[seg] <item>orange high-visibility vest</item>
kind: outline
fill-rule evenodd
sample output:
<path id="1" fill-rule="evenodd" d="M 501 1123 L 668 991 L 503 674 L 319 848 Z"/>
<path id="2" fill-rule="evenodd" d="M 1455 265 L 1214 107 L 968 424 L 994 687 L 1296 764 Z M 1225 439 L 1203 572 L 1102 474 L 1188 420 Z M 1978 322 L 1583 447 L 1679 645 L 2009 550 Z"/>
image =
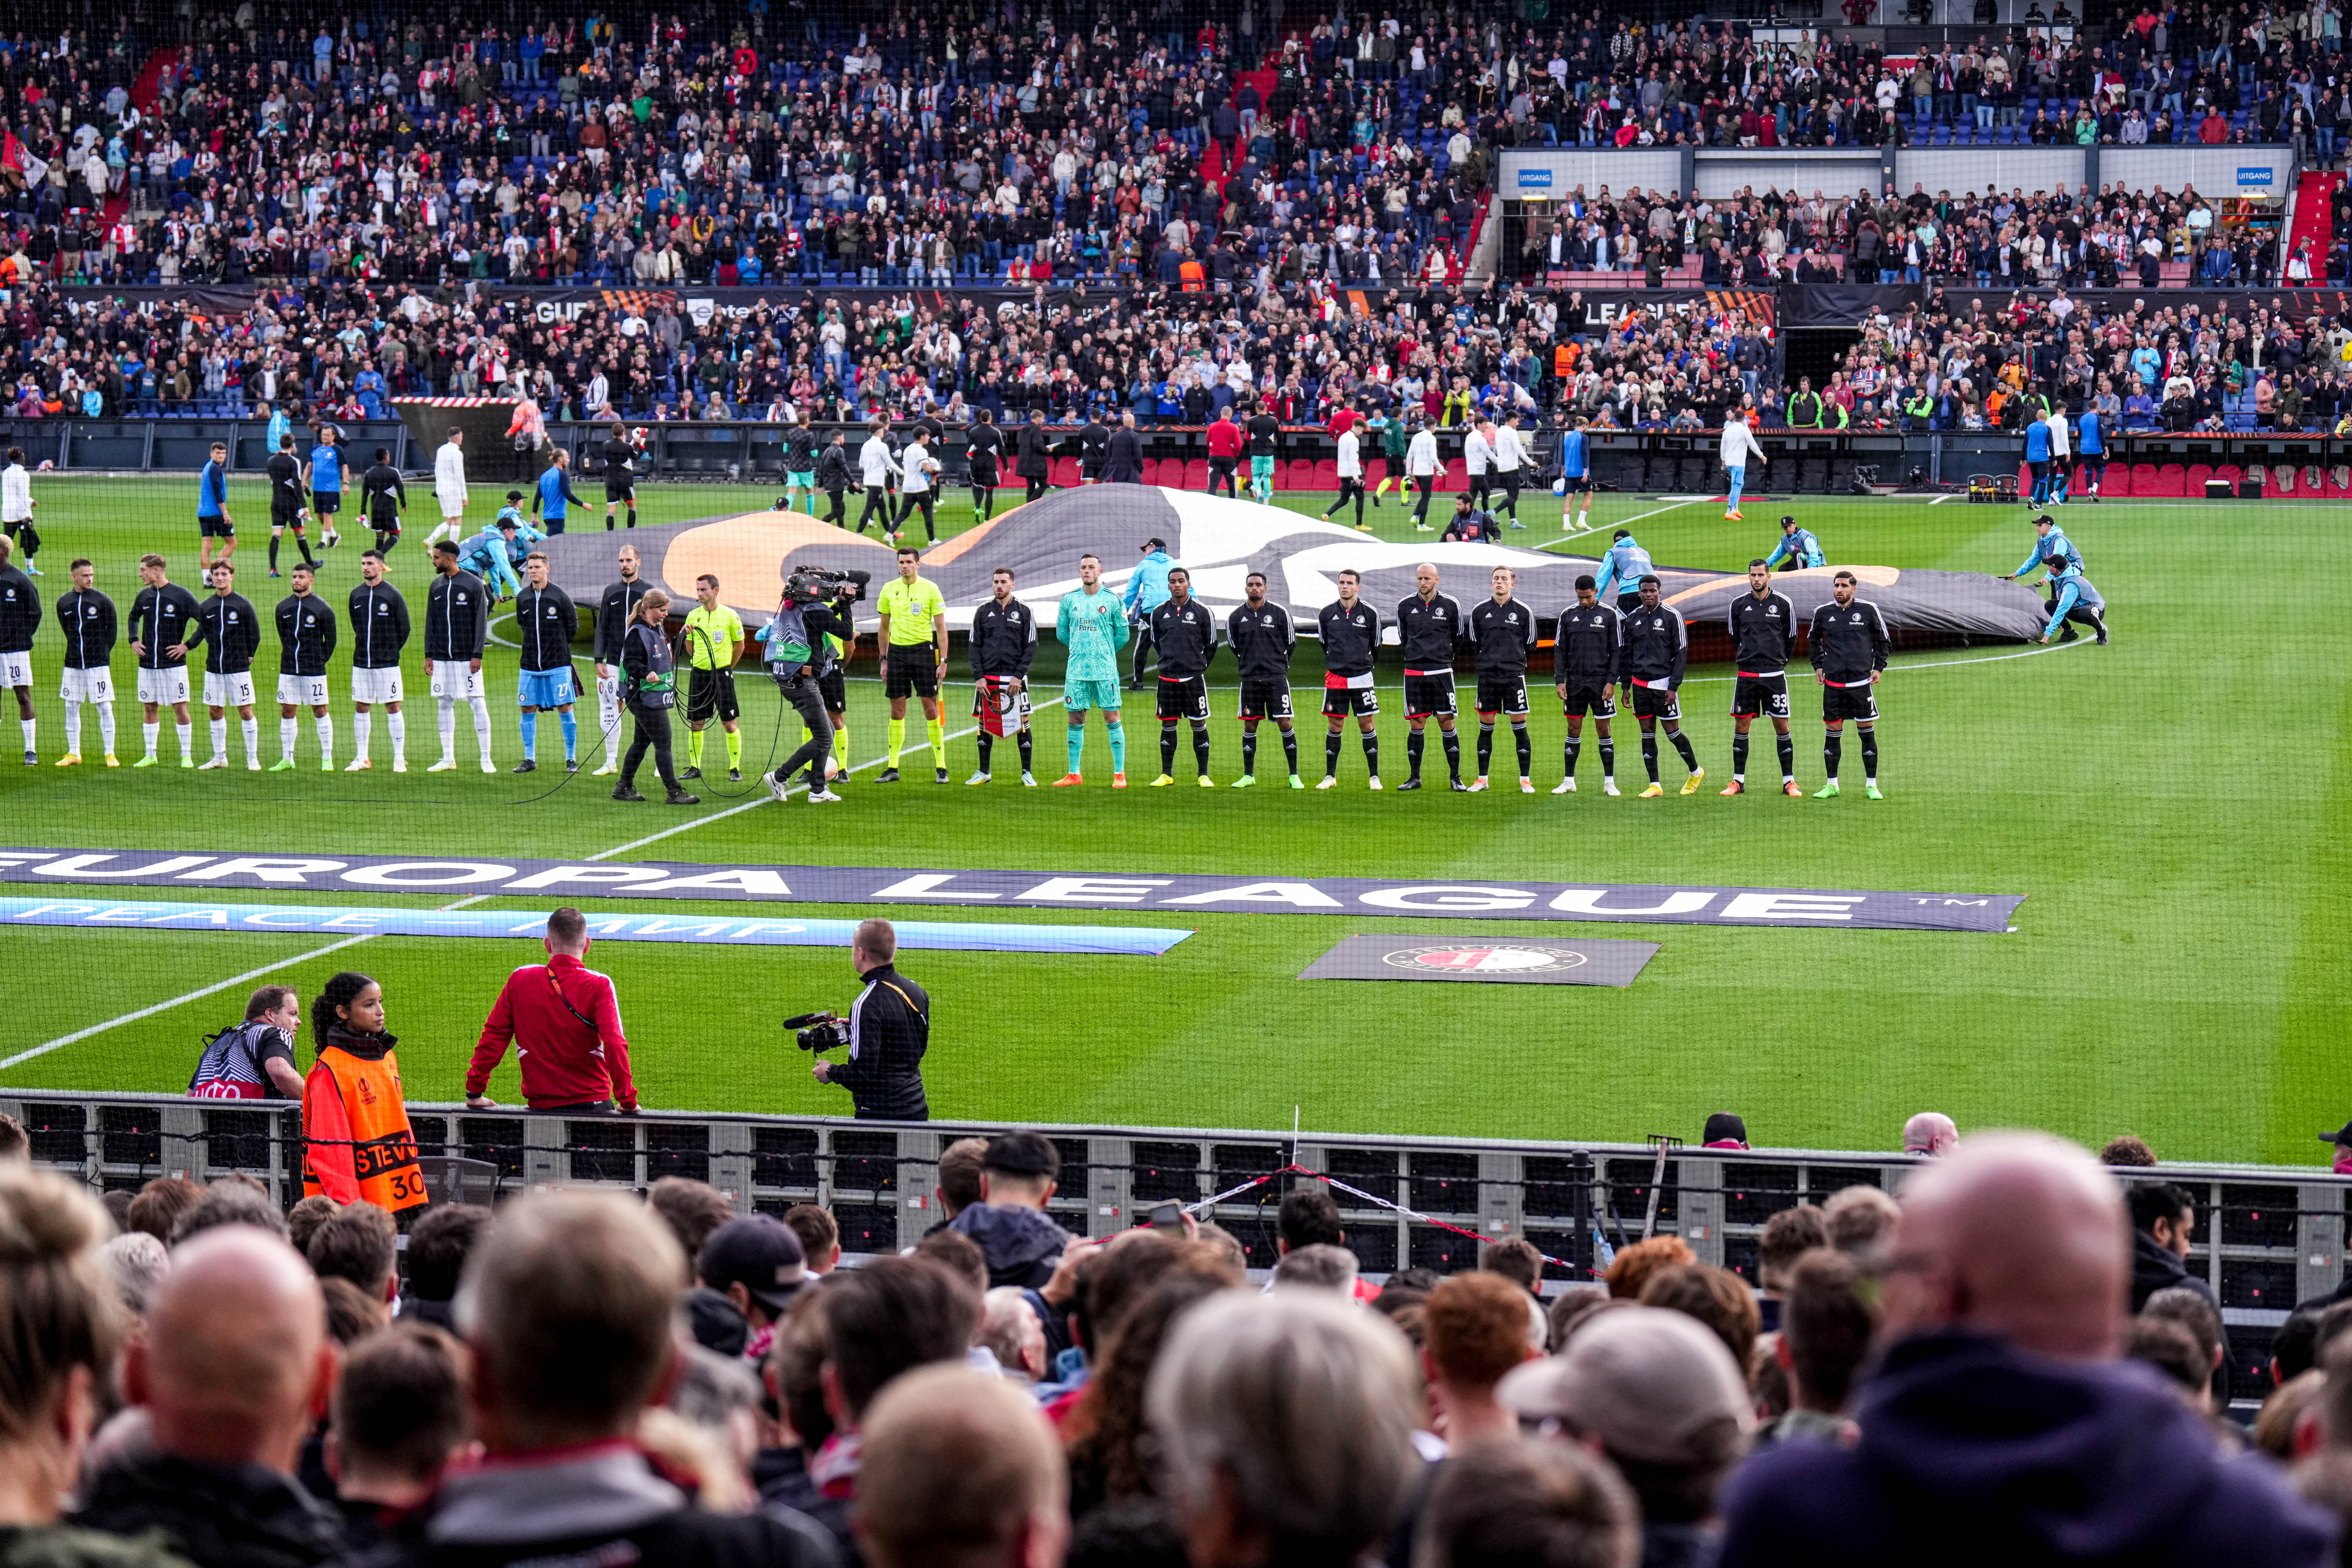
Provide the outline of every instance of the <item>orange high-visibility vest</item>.
<path id="1" fill-rule="evenodd" d="M 303 1101 L 305 1196 L 322 1194 L 342 1204 L 363 1200 L 394 1213 L 427 1202 L 413 1131 L 406 1114 L 395 1055 L 388 1049 L 380 1059 L 369 1060 L 333 1046 L 321 1050 L 307 1079 Z"/>

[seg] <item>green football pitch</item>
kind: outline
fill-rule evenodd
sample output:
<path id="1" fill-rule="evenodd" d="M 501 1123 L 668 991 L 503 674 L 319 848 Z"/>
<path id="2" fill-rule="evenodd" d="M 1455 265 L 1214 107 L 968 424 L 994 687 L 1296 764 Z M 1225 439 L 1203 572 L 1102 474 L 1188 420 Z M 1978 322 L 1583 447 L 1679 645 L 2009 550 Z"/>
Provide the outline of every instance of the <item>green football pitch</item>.
<path id="1" fill-rule="evenodd" d="M 1557 798 L 1561 720 L 1537 687 L 1534 797 L 1512 791 L 1506 734 L 1494 794 L 1369 794 L 1352 734 L 1336 791 L 1286 790 L 1270 733 L 1253 792 L 1186 787 L 1110 792 L 1098 726 L 1084 790 L 1024 789 L 1002 749 L 992 786 L 972 789 L 968 687 L 949 698 L 950 788 L 916 749 L 902 784 L 876 786 L 885 724 L 880 684 L 852 680 L 847 804 L 779 805 L 725 780 L 714 735 L 698 809 L 614 804 L 601 779 L 479 774 L 461 721 L 458 773 L 430 775 L 436 719 L 412 645 L 409 773 L 320 774 L 306 718 L 295 773 L 49 767 L 62 750 L 53 621 L 36 646 L 42 767 L 0 769 L 0 843 L 30 847 L 548 857 L 1114 873 L 1145 871 L 1718 884 L 2026 895 L 2013 934 L 1583 925 L 1103 910 L 997 912 L 992 920 L 1198 926 L 1160 958 L 909 952 L 905 966 L 936 998 L 930 1096 L 939 1116 L 1361 1132 L 1623 1139 L 1696 1132 L 1709 1110 L 1740 1110 L 1759 1144 L 1885 1150 L 1910 1111 L 1939 1108 L 1970 1127 L 2032 1124 L 2089 1142 L 2137 1131 L 2169 1158 L 2316 1163 L 2352 1096 L 2352 676 L 2333 587 L 2352 578 L 2352 507 L 2127 501 L 2070 508 L 2066 521 L 2111 608 L 2114 646 L 1949 647 L 1903 654 L 1881 688 L 1884 802 L 1864 801 L 1851 737 L 1842 799 L 1790 801 L 1775 793 L 1769 737 L 1759 737 L 1751 795 L 1727 800 L 1729 670 L 1696 668 L 1683 706 L 1709 780 L 1701 793 L 1643 800 L 1638 744 L 1621 736 L 1619 799 L 1602 798 L 1589 736 L 1579 795 Z M 504 972 L 536 956 L 536 942 L 377 937 L 329 952 L 320 936 L 0 930 L 0 1089 L 181 1089 L 201 1036 L 232 1020 L 246 988 L 189 994 L 266 964 L 307 995 L 347 965 L 383 981 L 411 1097 L 450 1100 Z M 846 1113 L 777 1029 L 780 1016 L 847 1002 L 856 988 L 845 952 L 605 942 L 592 960 L 619 981 L 645 1102 L 684 1109 Z M 1347 933 L 1432 930 L 1444 935 L 1629 936 L 1663 945 L 1630 989 L 1302 982 L 1301 969 Z M 142 551 L 169 555 L 176 582 L 195 584 L 190 479 L 40 478 L 45 598 L 82 554 L 127 613 Z M 1796 508 L 1837 561 L 2005 573 L 2031 549 L 2025 508 L 1808 498 Z M 1743 524 L 1703 500 L 1607 495 L 1573 552 L 1592 553 L 1626 520 L 1662 563 L 1736 571 L 1770 542 L 1782 502 L 1752 502 Z M 666 484 L 645 492 L 648 523 L 763 508 L 771 491 Z M 746 775 L 782 748 L 772 689 L 744 680 Z M 517 759 L 510 647 L 493 647 L 488 679 L 502 763 Z M 1823 772 L 1813 687 L 1797 685 L 1797 765 L 1808 792 Z M 239 586 L 266 609 L 274 599 L 260 530 L 247 526 Z M 1217 693 L 1215 777 L 1240 771 L 1231 685 Z M 320 589 L 338 606 L 357 575 L 358 532 L 328 558 Z M 1402 777 L 1405 725 L 1392 699 L 1380 723 L 1386 777 Z M 1038 773 L 1061 773 L 1063 717 L 1040 710 Z M 1558 502 L 1539 496 L 1514 544 L 1559 539 Z M 1129 773 L 1139 785 L 1155 771 L 1153 724 L 1139 711 Z M 394 578 L 416 601 L 425 565 L 414 526 Z M 186 900 L 166 889 L 44 887 L 46 894 Z M 1302 702 L 1303 765 L 1319 775 L 1321 721 Z M 334 685 L 339 752 L 350 755 L 352 720 L 340 658 Z M 604 901 L 593 908 L 740 912 L 740 906 Z M 1371 514 L 1382 539 L 1416 538 L 1395 504 Z M 121 756 L 139 754 L 136 707 L 122 700 Z M 231 497 L 249 521 L 268 515 L 256 482 Z M 794 905 L 795 916 L 856 916 L 866 909 Z M 950 531 L 971 521 L 960 498 L 941 510 Z M 263 707 L 263 754 L 275 760 L 274 711 Z M 511 1058 L 492 1092 L 514 1102 Z M 1060 689 L 1049 652 L 1039 697 Z"/>

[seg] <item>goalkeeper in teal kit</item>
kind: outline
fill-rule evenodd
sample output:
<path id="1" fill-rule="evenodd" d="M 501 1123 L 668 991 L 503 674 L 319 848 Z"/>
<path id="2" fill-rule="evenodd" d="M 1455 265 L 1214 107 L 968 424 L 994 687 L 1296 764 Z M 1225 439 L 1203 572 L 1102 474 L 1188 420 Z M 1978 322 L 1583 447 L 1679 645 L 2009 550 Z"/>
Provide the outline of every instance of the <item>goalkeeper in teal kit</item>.
<path id="1" fill-rule="evenodd" d="M 1113 770 L 1112 788 L 1125 789 L 1125 739 L 1121 719 L 1122 684 L 1119 656 L 1129 633 L 1122 597 L 1102 585 L 1100 558 L 1089 553 L 1079 560 L 1081 588 L 1062 597 L 1057 614 L 1057 637 L 1067 647 L 1064 701 L 1068 716 L 1068 771 L 1055 787 L 1081 784 L 1086 712 L 1091 707 L 1103 713 Z"/>

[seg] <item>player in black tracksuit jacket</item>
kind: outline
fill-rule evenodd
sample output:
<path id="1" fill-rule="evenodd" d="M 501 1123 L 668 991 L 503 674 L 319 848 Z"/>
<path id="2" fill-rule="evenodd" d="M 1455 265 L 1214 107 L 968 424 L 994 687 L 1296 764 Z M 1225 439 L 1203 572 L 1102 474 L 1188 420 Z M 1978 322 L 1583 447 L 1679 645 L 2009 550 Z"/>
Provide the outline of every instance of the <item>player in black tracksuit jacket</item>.
<path id="1" fill-rule="evenodd" d="M 257 743 L 252 725 L 254 711 L 249 679 L 251 666 L 262 641 L 260 617 L 249 600 L 233 591 L 218 591 L 229 569 L 221 563 L 213 568 L 215 594 L 201 601 L 186 638 L 190 653 L 201 645 L 205 648 L 204 667 L 207 678 L 247 676 L 243 702 L 230 701 L 239 694 L 233 680 L 224 679 L 217 694 L 223 700 L 213 702 L 214 690 L 204 693 L 213 728 L 214 754 L 204 766 L 226 766 L 226 709 L 233 704 L 245 722 L 249 766 L 257 766 Z"/>
<path id="2" fill-rule="evenodd" d="M 481 581 L 457 565 L 455 541 L 436 542 L 433 557 L 437 572 L 428 590 L 425 624 L 425 641 L 442 744 L 441 757 L 430 771 L 447 771 L 455 763 L 456 705 L 462 700 L 471 708 L 481 766 L 485 772 L 492 772 L 490 714 L 479 679 L 490 605 L 488 592 Z"/>
<path id="3" fill-rule="evenodd" d="M 1001 458 L 1006 447 L 1004 434 L 995 424 L 990 409 L 980 409 L 978 421 L 966 435 L 969 479 L 976 516 L 984 522 L 992 517 L 994 490 L 1001 481 Z"/>
<path id="4" fill-rule="evenodd" d="M 43 617 L 39 594 L 26 574 L 0 556 L 0 653 L 27 656 L 18 662 L 25 679 L 13 684 L 24 736 L 26 766 L 34 765 L 37 760 L 34 731 L 35 715 L 31 690 L 29 653 Z"/>
<path id="5" fill-rule="evenodd" d="M 1634 713 L 1641 729 L 1643 761 L 1650 783 L 1643 793 L 1645 798 L 1664 794 L 1658 780 L 1658 749 L 1655 730 L 1660 721 L 1691 773 L 1681 792 L 1694 795 L 1705 778 L 1688 738 L 1681 732 L 1677 691 L 1683 679 L 1687 658 L 1687 630 L 1678 611 L 1660 604 L 1660 582 L 1654 574 L 1644 574 L 1640 580 L 1637 605 L 1621 617 L 1622 640 L 1617 667 L 1618 682 L 1631 690 Z"/>
<path id="6" fill-rule="evenodd" d="M 279 705 L 282 768 L 293 763 L 297 710 L 305 696 L 315 695 L 318 700 L 310 702 L 320 743 L 322 767 L 331 767 L 332 729 L 326 699 L 328 666 L 337 642 L 337 618 L 326 602 L 310 588 L 310 571 L 307 563 L 294 571 L 297 593 L 287 595 L 274 607 L 275 628 L 281 647 Z M 295 690 L 286 689 L 286 677 L 296 679 Z M 316 684 L 308 693 L 301 689 L 315 680 Z"/>
<path id="7" fill-rule="evenodd" d="M 1477 788 L 1484 788 L 1490 768 L 1495 718 L 1500 712 L 1511 721 L 1522 793 L 1533 793 L 1531 739 L 1526 727 L 1529 705 L 1525 679 L 1528 659 L 1537 640 L 1537 617 L 1532 605 L 1508 595 L 1516 576 L 1507 566 L 1494 569 L 1495 593 L 1470 609 L 1468 637 L 1475 648 L 1478 682 L 1475 707 L 1479 722 Z"/>
<path id="8" fill-rule="evenodd" d="M 1162 725 L 1160 739 L 1161 772 L 1155 787 L 1171 781 L 1179 719 L 1190 720 L 1199 783 L 1211 786 L 1208 701 L 1204 676 L 1217 643 L 1215 618 L 1190 592 L 1189 571 L 1176 566 L 1168 573 L 1170 597 L 1150 612 L 1150 624 L 1158 656 L 1158 715 Z"/>
<path id="9" fill-rule="evenodd" d="M 1318 630 L 1326 663 L 1324 710 L 1328 721 L 1326 747 L 1327 773 L 1317 788 L 1334 788 L 1346 715 L 1356 715 L 1372 790 L 1380 788 L 1376 721 L 1379 708 L 1372 670 L 1381 637 L 1381 620 L 1376 610 L 1358 597 L 1359 579 L 1354 572 L 1343 571 L 1337 579 L 1340 598 L 1318 612 Z"/>
<path id="10" fill-rule="evenodd" d="M 75 586 L 57 598 L 55 610 L 64 643 L 63 682 L 68 756 L 80 756 L 80 707 L 85 700 L 98 707 L 103 752 L 110 766 L 115 765 L 115 728 L 110 676 L 110 654 L 118 637 L 117 609 L 110 599 L 89 584 L 93 569 L 86 563 L 78 564 L 71 574 Z"/>
<path id="11" fill-rule="evenodd" d="M 1785 670 L 1795 646 L 1795 614 L 1790 601 L 1770 587 L 1770 573 L 1764 561 L 1752 559 L 1748 571 L 1749 591 L 1736 595 L 1727 605 L 1727 625 L 1734 649 L 1737 681 L 1731 712 L 1734 719 L 1733 779 L 1721 793 L 1730 796 L 1743 793 L 1751 721 L 1759 713 L 1770 719 L 1775 730 L 1784 793 L 1795 796 L 1793 742 L 1790 734 L 1790 699 Z"/>
<path id="12" fill-rule="evenodd" d="M 1857 722 L 1865 769 L 1865 787 L 1869 799 L 1883 799 L 1876 783 L 1878 754 L 1874 684 L 1891 655 L 1891 639 L 1883 616 L 1876 605 L 1855 598 L 1856 578 L 1843 570 L 1833 577 L 1832 601 L 1816 608 L 1809 634 L 1809 657 L 1823 692 L 1825 786 L 1814 798 L 1834 797 L 1838 794 L 1843 722 L 1850 717 Z"/>
<path id="13" fill-rule="evenodd" d="M 1245 602 L 1229 614 L 1226 625 L 1227 640 L 1233 648 L 1240 677 L 1240 716 L 1244 728 L 1242 776 L 1235 786 L 1254 785 L 1258 723 L 1270 717 L 1278 724 L 1291 787 L 1301 789 L 1290 684 L 1290 666 L 1297 634 L 1286 608 L 1266 598 L 1267 579 L 1264 572 L 1249 572 L 1245 583 Z"/>
<path id="14" fill-rule="evenodd" d="M 1577 578 L 1574 603 L 1562 609 L 1555 626 L 1554 680 L 1567 718 L 1563 752 L 1564 778 L 1554 794 L 1573 793 L 1584 718 L 1588 712 L 1594 718 L 1606 794 L 1614 795 L 1614 747 L 1610 728 L 1615 712 L 1616 666 L 1622 639 L 1620 612 L 1599 602 L 1594 576 L 1586 573 Z"/>
<path id="15" fill-rule="evenodd" d="M 1461 779 L 1461 749 L 1456 729 L 1455 659 L 1466 637 L 1467 619 L 1458 599 L 1438 592 L 1435 567 L 1425 565 L 1416 571 L 1417 593 L 1400 601 L 1396 613 L 1404 681 L 1409 774 L 1401 790 L 1421 789 L 1426 721 L 1437 718 L 1453 789 L 1458 792 L 1466 789 Z"/>
<path id="16" fill-rule="evenodd" d="M 984 720 L 993 706 L 1000 715 L 1017 714 L 1017 744 L 1024 784 L 1032 782 L 1033 749 L 1026 682 L 1037 648 L 1036 619 L 1031 608 L 1013 595 L 1014 576 L 1011 572 L 1001 568 L 992 574 L 993 593 L 974 613 L 969 642 L 971 670 L 975 682 L 973 717 Z M 994 735 L 983 721 L 977 731 L 978 769 L 969 783 L 981 784 L 989 779 Z"/>

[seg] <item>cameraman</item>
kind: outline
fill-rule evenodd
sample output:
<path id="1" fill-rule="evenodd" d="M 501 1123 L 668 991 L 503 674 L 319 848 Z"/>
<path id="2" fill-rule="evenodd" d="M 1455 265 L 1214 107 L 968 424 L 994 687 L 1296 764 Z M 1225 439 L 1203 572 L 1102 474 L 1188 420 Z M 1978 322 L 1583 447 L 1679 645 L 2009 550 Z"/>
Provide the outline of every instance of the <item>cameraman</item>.
<path id="1" fill-rule="evenodd" d="M 842 798 L 829 788 L 824 769 L 834 742 L 825 680 L 835 667 L 834 637 L 850 640 L 856 636 L 850 609 L 862 585 L 854 579 L 845 581 L 812 572 L 788 576 L 779 607 L 757 638 L 764 647 L 767 665 L 785 700 L 798 711 L 810 737 L 767 778 L 771 794 L 782 802 L 793 774 L 804 764 L 808 769 L 810 804 L 835 804 Z M 828 586 L 835 591 L 830 606 L 818 601 Z"/>
<path id="2" fill-rule="evenodd" d="M 859 923 L 853 939 L 853 964 L 866 984 L 849 1013 L 848 1060 L 838 1063 L 818 1060 L 811 1069 L 817 1082 L 836 1084 L 851 1090 L 856 1119 L 928 1121 L 929 1110 L 919 1065 L 928 1047 L 929 999 L 924 990 L 895 971 L 896 933 L 890 921 L 871 918 Z"/>

